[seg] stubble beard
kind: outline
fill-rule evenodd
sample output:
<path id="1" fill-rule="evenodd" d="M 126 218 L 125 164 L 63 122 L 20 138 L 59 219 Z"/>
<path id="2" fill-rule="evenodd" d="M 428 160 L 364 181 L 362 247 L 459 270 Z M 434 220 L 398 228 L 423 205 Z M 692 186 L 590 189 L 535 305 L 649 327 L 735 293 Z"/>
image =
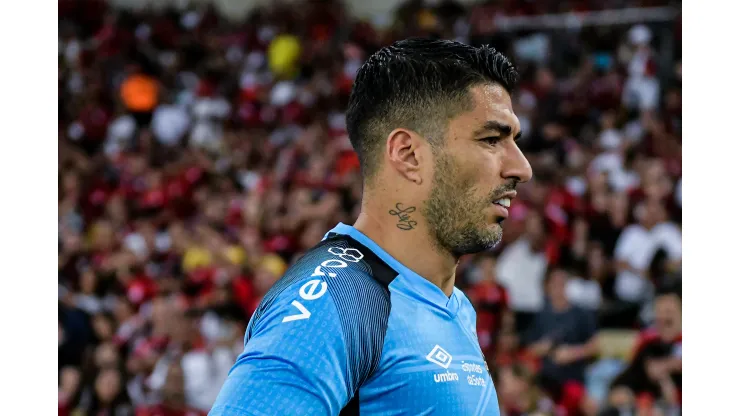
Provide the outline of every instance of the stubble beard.
<path id="1" fill-rule="evenodd" d="M 446 251 L 457 257 L 489 250 L 502 240 L 502 228 L 500 224 L 488 224 L 485 212 L 493 202 L 490 195 L 482 198 L 476 194 L 476 187 L 473 178 L 467 178 L 462 176 L 457 163 L 453 157 L 441 151 L 435 157 L 436 167 L 433 180 L 433 188 L 429 197 L 422 207 L 422 213 L 427 223 L 432 240 L 436 242 L 439 249 Z"/>

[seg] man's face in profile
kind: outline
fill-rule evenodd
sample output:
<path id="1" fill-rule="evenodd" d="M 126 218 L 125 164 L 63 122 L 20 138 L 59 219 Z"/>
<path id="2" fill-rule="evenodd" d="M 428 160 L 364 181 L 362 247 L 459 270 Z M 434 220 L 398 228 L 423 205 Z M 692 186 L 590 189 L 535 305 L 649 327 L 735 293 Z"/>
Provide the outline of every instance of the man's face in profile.
<path id="1" fill-rule="evenodd" d="M 449 122 L 444 144 L 433 151 L 435 163 L 433 185 L 423 211 L 434 236 L 443 248 L 457 255 L 479 252 L 490 249 L 502 239 L 502 221 L 508 217 L 508 209 L 517 183 L 531 179 L 531 167 L 514 141 L 520 132 L 520 124 L 513 111 L 510 94 L 501 86 L 492 84 L 483 84 L 471 88 L 469 94 L 472 101 L 472 109 L 461 114 Z"/>

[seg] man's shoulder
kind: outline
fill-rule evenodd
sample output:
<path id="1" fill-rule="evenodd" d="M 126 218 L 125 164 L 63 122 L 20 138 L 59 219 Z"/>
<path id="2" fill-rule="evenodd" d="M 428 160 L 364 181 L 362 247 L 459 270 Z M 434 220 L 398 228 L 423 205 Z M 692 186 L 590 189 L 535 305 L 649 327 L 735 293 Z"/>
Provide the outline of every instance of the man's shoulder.
<path id="1" fill-rule="evenodd" d="M 334 286 L 339 289 L 350 283 L 382 287 L 387 287 L 397 274 L 393 269 L 380 259 L 369 249 L 347 235 L 330 233 L 324 240 L 309 250 L 293 265 L 286 272 L 282 280 L 310 280 L 318 278 L 325 280 L 330 286 Z"/>
<path id="2" fill-rule="evenodd" d="M 351 315 L 356 318 L 361 317 L 366 310 L 377 309 L 382 304 L 389 304 L 390 300 L 388 286 L 397 274 L 371 251 L 348 236 L 336 234 L 330 236 L 309 250 L 287 270 L 281 279 L 268 291 L 255 313 L 257 318 L 273 306 L 279 307 L 283 303 L 293 303 L 296 293 L 304 300 L 309 301 L 320 296 L 332 299 L 340 315 L 347 319 Z"/>
<path id="3" fill-rule="evenodd" d="M 378 364 L 389 319 L 391 306 L 388 285 L 396 273 L 369 250 L 347 236 L 338 235 L 329 237 L 310 250 L 290 268 L 265 296 L 256 311 L 247 330 L 247 345 L 255 339 L 258 346 L 261 339 L 273 346 L 289 340 L 293 345 L 312 345 L 317 339 L 349 357 L 348 366 L 350 374 L 358 374 L 363 381 Z"/>

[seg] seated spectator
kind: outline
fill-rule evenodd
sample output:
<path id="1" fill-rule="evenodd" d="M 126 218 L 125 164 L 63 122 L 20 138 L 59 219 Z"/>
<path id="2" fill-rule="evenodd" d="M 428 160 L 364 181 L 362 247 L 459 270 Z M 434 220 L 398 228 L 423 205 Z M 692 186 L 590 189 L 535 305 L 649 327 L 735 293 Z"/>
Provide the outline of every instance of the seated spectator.
<path id="1" fill-rule="evenodd" d="M 496 383 L 500 406 L 503 414 L 507 416 L 532 415 L 557 415 L 564 414 L 564 409 L 557 406 L 539 389 L 535 386 L 535 373 L 523 365 L 516 364 L 504 367 L 497 371 Z"/>
<path id="2" fill-rule="evenodd" d="M 558 402 L 566 405 L 570 411 L 576 411 L 583 400 L 585 375 L 588 360 L 594 357 L 598 352 L 597 326 L 594 314 L 571 304 L 568 300 L 565 289 L 568 278 L 567 272 L 556 268 L 549 273 L 545 282 L 547 297 L 546 305 L 535 317 L 531 327 L 525 336 L 524 343 L 530 352 L 540 357 L 542 361 L 540 380 L 542 385 Z"/>
<path id="3" fill-rule="evenodd" d="M 603 262 L 600 244 L 589 242 L 589 226 L 586 220 L 579 217 L 573 224 L 573 237 L 570 248 L 561 251 L 565 252 L 560 258 L 560 263 L 569 273 L 569 278 L 566 287 L 566 295 L 571 304 L 588 310 L 595 311 L 601 307 L 602 301 L 602 288 L 600 282 L 595 276 L 590 276 L 589 267 L 592 263 L 598 268 L 599 262 Z"/>
<path id="4" fill-rule="evenodd" d="M 519 343 L 519 338 L 513 328 L 510 328 L 505 326 L 499 335 L 494 358 L 491 362 L 490 368 L 501 368 L 517 364 L 524 366 L 532 372 L 537 372 L 540 367 L 540 361 L 538 357 L 525 348 L 520 348 Z"/>
<path id="5" fill-rule="evenodd" d="M 601 285 L 600 287 L 599 282 L 578 276 L 572 275 L 569 279 L 566 286 L 566 293 L 569 300 L 573 305 L 592 311 L 596 311 L 600 308 L 602 300 Z"/>
<path id="6" fill-rule="evenodd" d="M 475 272 L 479 277 L 478 282 L 471 286 L 468 291 L 468 295 L 477 313 L 477 333 L 481 348 L 486 356 L 494 353 L 505 315 L 509 314 L 508 305 L 508 295 L 505 288 L 496 281 L 496 260 L 491 254 L 484 254 L 478 258 Z"/>
<path id="7" fill-rule="evenodd" d="M 636 397 L 647 397 L 652 400 L 661 400 L 672 406 L 680 403 L 682 364 L 682 335 L 681 298 L 678 292 L 673 290 L 658 295 L 655 300 L 655 326 L 644 331 L 641 335 L 633 357 L 628 367 L 612 382 L 613 390 L 620 388 L 628 388 Z"/>
<path id="8" fill-rule="evenodd" d="M 82 379 L 80 371 L 73 367 L 63 367 L 60 373 L 58 405 L 58 414 L 61 416 L 68 416 L 76 406 L 79 399 Z"/>
<path id="9" fill-rule="evenodd" d="M 186 405 L 184 374 L 181 362 L 176 360 L 169 367 L 167 371 L 166 379 L 159 395 L 154 404 L 149 406 L 144 405 L 137 407 L 135 416 L 206 416 L 208 412 L 191 408 Z"/>
<path id="10" fill-rule="evenodd" d="M 59 343 L 58 348 L 59 368 L 70 366 L 81 367 L 83 362 L 85 349 L 94 339 L 94 335 L 90 329 L 89 318 L 84 312 L 69 305 L 60 304 L 58 316 L 59 324 Z"/>
<path id="11" fill-rule="evenodd" d="M 625 387 L 616 387 L 610 394 L 607 405 L 598 414 L 598 416 L 646 415 L 659 416 L 678 416 L 682 413 L 680 406 L 672 405 L 665 403 L 653 401 L 650 397 L 646 396 L 636 397 L 630 389 Z"/>
<path id="12" fill-rule="evenodd" d="M 681 255 L 681 230 L 676 224 L 669 222 L 666 209 L 660 201 L 648 200 L 636 207 L 635 216 L 639 222 L 631 225 L 624 229 L 617 242 L 614 255 L 618 272 L 615 284 L 615 290 L 618 298 L 626 302 L 637 303 L 644 301 L 651 292 L 652 285 L 648 275 L 651 262 L 660 248 L 665 250 L 674 267 L 680 267 Z"/>
<path id="13" fill-rule="evenodd" d="M 94 415 L 104 414 L 115 415 L 131 414 L 133 410 L 126 393 L 123 376 L 119 370 L 115 368 L 107 368 L 101 370 L 95 379 L 91 400 L 89 406 L 86 406 L 87 414 Z"/>
<path id="14" fill-rule="evenodd" d="M 507 289 L 511 307 L 515 314 L 515 321 L 518 334 L 524 332 L 529 326 L 537 312 L 543 308 L 544 298 L 541 288 L 544 280 L 547 267 L 547 261 L 544 250 L 546 236 L 542 217 L 533 211 L 527 217 L 525 234 L 516 241 L 504 249 L 497 262 L 497 274 L 499 282 Z"/>
<path id="15" fill-rule="evenodd" d="M 235 359 L 230 348 L 222 347 L 206 348 L 206 340 L 200 329 L 201 324 L 199 311 L 192 309 L 171 318 L 171 324 L 173 328 L 171 339 L 171 346 L 166 354 L 161 357 L 149 379 L 149 386 L 164 395 L 172 365 L 182 365 L 185 403 L 189 408 L 207 412 L 218 394 L 223 383 Z"/>

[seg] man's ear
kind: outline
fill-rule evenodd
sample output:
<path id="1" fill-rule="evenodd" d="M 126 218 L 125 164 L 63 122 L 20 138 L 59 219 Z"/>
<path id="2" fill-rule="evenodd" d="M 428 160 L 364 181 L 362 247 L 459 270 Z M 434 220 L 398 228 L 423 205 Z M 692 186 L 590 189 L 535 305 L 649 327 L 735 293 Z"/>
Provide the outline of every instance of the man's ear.
<path id="1" fill-rule="evenodd" d="M 392 131 L 387 138 L 386 147 L 386 156 L 392 168 L 403 177 L 412 182 L 417 184 L 421 184 L 423 179 L 421 166 L 424 162 L 423 147 L 424 143 L 422 138 L 414 132 L 403 128 L 399 128 Z"/>

